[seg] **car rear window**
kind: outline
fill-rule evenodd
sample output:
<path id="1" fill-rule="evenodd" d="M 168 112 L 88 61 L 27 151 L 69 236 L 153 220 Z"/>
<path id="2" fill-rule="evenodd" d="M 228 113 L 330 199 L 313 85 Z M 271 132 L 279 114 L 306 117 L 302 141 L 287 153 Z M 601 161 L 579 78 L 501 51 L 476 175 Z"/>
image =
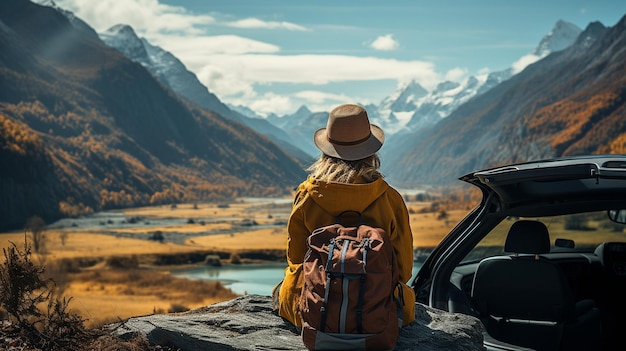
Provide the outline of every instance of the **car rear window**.
<path id="1" fill-rule="evenodd" d="M 614 222 L 609 219 L 605 211 L 556 216 L 527 218 L 521 217 L 509 217 L 504 220 L 486 235 L 472 251 L 465 257 L 464 262 L 474 262 L 487 257 L 506 254 L 503 249 L 507 233 L 512 224 L 518 220 L 524 219 L 541 221 L 546 225 L 550 234 L 551 252 L 587 252 L 592 253 L 598 245 L 604 242 L 626 242 L 625 226 Z"/>

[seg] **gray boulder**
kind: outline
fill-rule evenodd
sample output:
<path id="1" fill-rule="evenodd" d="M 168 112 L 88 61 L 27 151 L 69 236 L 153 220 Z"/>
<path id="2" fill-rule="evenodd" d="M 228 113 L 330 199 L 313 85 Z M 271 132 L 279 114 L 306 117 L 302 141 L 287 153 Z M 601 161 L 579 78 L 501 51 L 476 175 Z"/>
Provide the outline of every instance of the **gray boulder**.
<path id="1" fill-rule="evenodd" d="M 258 295 L 246 295 L 232 300 L 203 307 L 180 313 L 134 317 L 120 325 L 109 325 L 111 332 L 126 339 L 130 339 L 138 334 L 146 336 L 150 343 L 184 351 L 209 350 L 215 351 L 264 350 L 306 350 L 295 327 L 281 318 L 272 310 L 271 297 Z M 473 317 L 461 314 L 454 314 L 432 308 L 416 303 L 416 321 L 410 325 L 402 328 L 395 350 L 411 350 L 430 351 L 453 350 L 463 351 L 486 350 L 483 346 L 483 327 L 479 320 Z"/>

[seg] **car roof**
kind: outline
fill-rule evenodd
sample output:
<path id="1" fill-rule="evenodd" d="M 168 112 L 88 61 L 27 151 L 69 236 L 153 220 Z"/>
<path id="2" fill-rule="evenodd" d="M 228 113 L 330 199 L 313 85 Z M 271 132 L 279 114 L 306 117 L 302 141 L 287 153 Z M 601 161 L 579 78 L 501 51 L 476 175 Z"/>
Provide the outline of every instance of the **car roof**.
<path id="1" fill-rule="evenodd" d="M 465 175 L 459 179 L 474 185 L 482 190 L 485 198 L 491 196 L 497 206 L 493 211 L 500 212 L 504 215 L 527 216 L 542 216 L 612 209 L 626 208 L 626 155 L 591 155 L 567 157 L 512 164 L 473 172 Z"/>

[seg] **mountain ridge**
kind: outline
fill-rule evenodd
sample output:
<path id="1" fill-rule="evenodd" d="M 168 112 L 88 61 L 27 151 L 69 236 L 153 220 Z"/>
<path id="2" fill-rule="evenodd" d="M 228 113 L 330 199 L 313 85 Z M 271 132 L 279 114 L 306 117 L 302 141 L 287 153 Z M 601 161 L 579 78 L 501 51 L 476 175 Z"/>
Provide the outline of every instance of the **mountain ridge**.
<path id="1" fill-rule="evenodd" d="M 385 145 L 381 151 L 385 164 L 397 164 L 397 155 L 406 152 L 406 145 L 411 143 L 412 135 L 422 129 L 427 129 L 445 118 L 462 105 L 477 96 L 481 95 L 514 76 L 513 67 L 480 76 L 470 76 L 461 82 L 444 81 L 439 83 L 435 88 L 429 91 L 415 81 L 410 81 L 397 89 L 377 105 L 371 104 L 366 106 L 371 122 L 382 127 L 385 131 L 387 138 Z M 309 142 L 310 136 L 304 134 L 303 130 L 311 132 L 325 125 L 315 118 L 315 113 L 302 106 L 295 113 L 281 117 L 271 114 L 267 116 L 267 120 L 279 127 L 285 129 L 291 136 L 296 135 L 296 140 L 303 144 L 303 148 L 312 155 L 318 154 L 318 150 Z M 550 32 L 545 35 L 534 50 L 528 54 L 535 60 L 545 57 L 553 51 L 562 50 L 573 44 L 582 30 L 575 25 L 559 19 Z M 385 167 L 388 173 L 395 172 L 393 168 Z"/>
<path id="2" fill-rule="evenodd" d="M 513 162 L 587 153 L 624 152 L 623 146 L 616 145 L 624 136 L 624 94 L 626 85 L 624 67 L 618 63 L 625 60 L 625 50 L 620 49 L 626 35 L 624 28 L 625 16 L 615 27 L 607 28 L 599 23 L 591 23 L 579 36 L 575 43 L 566 49 L 556 52 L 530 65 L 526 69 L 487 92 L 462 105 L 450 115 L 426 132 L 413 134 L 409 150 L 420 150 L 396 155 L 395 161 L 408 166 L 393 173 L 393 179 L 399 184 L 444 184 L 464 174 L 477 169 Z M 615 145 L 612 150 L 606 145 Z M 612 132 L 608 133 L 609 125 Z"/>
<path id="3" fill-rule="evenodd" d="M 67 215 L 77 215 L 99 210 L 132 206 L 223 199 L 246 195 L 252 196 L 287 195 L 306 175 L 296 160 L 267 138 L 218 114 L 184 101 L 157 81 L 143 66 L 128 59 L 118 51 L 108 47 L 93 33 L 73 26 L 65 16 L 54 9 L 22 0 L 7 0 L 0 3 L 0 20 L 4 25 L 0 33 L 0 119 L 4 128 L 0 136 L 0 162 L 23 163 L 27 165 L 2 172 L 0 229 L 22 227 L 28 216 L 37 215 L 48 221 Z"/>
<path id="4" fill-rule="evenodd" d="M 256 118 L 251 118 L 231 108 L 223 102 L 205 86 L 201 83 L 195 74 L 187 69 L 183 63 L 171 53 L 138 36 L 132 27 L 124 24 L 118 24 L 99 34 L 100 38 L 109 46 L 119 51 L 132 61 L 139 63 L 143 66 L 161 83 L 186 100 L 215 112 L 226 118 L 258 132 L 271 140 L 297 159 L 300 164 L 305 164 L 310 161 L 310 157 L 302 151 L 287 133 L 264 119 Z"/>

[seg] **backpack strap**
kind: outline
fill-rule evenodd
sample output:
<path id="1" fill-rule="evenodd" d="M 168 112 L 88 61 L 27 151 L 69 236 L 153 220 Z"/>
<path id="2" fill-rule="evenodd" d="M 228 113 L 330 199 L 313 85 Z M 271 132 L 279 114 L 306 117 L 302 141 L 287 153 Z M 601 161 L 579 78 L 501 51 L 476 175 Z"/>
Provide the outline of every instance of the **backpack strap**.
<path id="1" fill-rule="evenodd" d="M 402 328 L 403 324 L 404 314 L 404 305 L 405 305 L 403 288 L 402 283 L 398 282 L 397 286 L 396 284 L 396 288 L 398 291 L 398 295 L 395 299 L 396 304 L 397 306 L 398 320 L 399 328 Z"/>
<path id="2" fill-rule="evenodd" d="M 327 282 L 325 288 L 324 298 L 322 306 L 320 309 L 321 315 L 321 321 L 320 325 L 321 327 L 320 331 L 323 332 L 325 331 L 325 328 L 327 316 L 327 312 L 326 308 L 328 299 L 331 282 L 332 274 L 331 276 L 330 270 L 332 263 L 332 258 L 336 243 L 334 237 L 330 241 L 328 252 L 328 257 L 325 268 L 327 277 Z"/>
<path id="3" fill-rule="evenodd" d="M 366 278 L 365 274 L 363 274 L 360 278 L 359 294 L 358 299 L 358 303 L 356 312 L 356 316 L 357 330 L 360 335 L 363 332 L 362 323 L 362 312 L 364 297 L 365 284 Z"/>

